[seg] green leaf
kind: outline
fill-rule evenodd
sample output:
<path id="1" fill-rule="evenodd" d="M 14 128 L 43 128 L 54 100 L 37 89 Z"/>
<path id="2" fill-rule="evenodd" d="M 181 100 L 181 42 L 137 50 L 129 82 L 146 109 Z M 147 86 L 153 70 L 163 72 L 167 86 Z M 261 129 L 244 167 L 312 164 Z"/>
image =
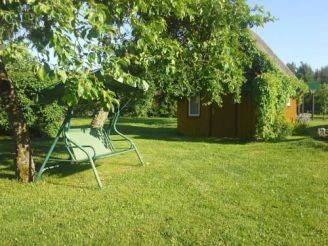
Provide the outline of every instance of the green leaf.
<path id="1" fill-rule="evenodd" d="M 43 81 L 45 81 L 47 76 L 47 74 L 44 68 L 45 67 L 40 67 L 37 72 L 38 77 Z"/>
<path id="2" fill-rule="evenodd" d="M 78 88 L 77 92 L 79 97 L 83 97 L 85 92 L 85 90 L 84 86 L 80 83 L 78 83 Z"/>
<path id="3" fill-rule="evenodd" d="M 98 37 L 98 33 L 96 29 L 97 28 L 92 28 L 88 33 L 87 37 L 88 39 L 97 38 Z"/>
<path id="4" fill-rule="evenodd" d="M 59 79 L 63 82 L 65 83 L 67 79 L 67 75 L 65 71 L 63 70 L 57 70 L 57 74 L 60 78 Z"/>

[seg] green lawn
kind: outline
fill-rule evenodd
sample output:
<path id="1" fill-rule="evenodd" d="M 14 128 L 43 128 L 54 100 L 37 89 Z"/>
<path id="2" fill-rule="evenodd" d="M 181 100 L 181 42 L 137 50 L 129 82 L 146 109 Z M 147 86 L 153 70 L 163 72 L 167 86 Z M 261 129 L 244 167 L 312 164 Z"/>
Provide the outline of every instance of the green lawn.
<path id="1" fill-rule="evenodd" d="M 11 162 L 13 150 L 11 138 L 0 137 L 0 245 L 66 244 L 81 245 L 135 244 L 139 245 L 168 244 L 186 245 L 201 244 L 207 245 L 228 244 L 262 244 L 323 245 L 328 244 L 328 145 L 309 136 L 292 137 L 285 141 L 277 143 L 246 142 L 234 140 L 220 139 L 187 138 L 176 134 L 176 119 L 137 119 L 123 118 L 119 125 L 121 130 L 133 137 L 147 163 L 147 167 L 139 167 L 136 155 L 132 153 L 99 161 L 97 167 L 105 188 L 99 192 L 91 170 L 87 164 L 69 165 L 46 174 L 42 182 L 27 185 L 18 183 L 15 179 Z M 52 142 L 48 139 L 34 139 L 33 143 L 36 156 L 44 153 Z M 328 125 L 328 121 L 316 120 L 307 132 L 310 135 L 316 132 L 316 125 Z M 75 126 L 88 124 L 89 120 L 79 119 L 74 121 Z M 35 159 L 39 165 L 42 159 Z M 61 149 L 56 152 L 61 155 Z"/>

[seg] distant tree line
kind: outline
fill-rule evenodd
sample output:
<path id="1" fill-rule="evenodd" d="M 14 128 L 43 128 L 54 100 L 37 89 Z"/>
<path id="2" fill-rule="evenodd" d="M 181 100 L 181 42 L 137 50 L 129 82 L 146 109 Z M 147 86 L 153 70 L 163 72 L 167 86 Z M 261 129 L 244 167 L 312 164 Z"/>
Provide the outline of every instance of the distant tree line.
<path id="1" fill-rule="evenodd" d="M 319 82 L 321 86 L 319 90 L 315 92 L 314 96 L 315 100 L 315 113 L 324 115 L 328 113 L 328 65 L 323 67 L 319 69 L 313 70 L 309 64 L 302 62 L 298 67 L 294 62 L 286 64 L 289 68 L 298 78 L 304 80 L 307 84 L 311 81 L 315 81 Z M 303 102 L 300 102 L 301 106 L 299 108 L 299 113 L 308 112 L 312 112 L 312 95 L 313 94 L 309 93 L 305 95 Z"/>
<path id="2" fill-rule="evenodd" d="M 328 65 L 314 71 L 310 65 L 306 63 L 302 62 L 301 63 L 297 68 L 297 65 L 293 62 L 291 63 L 287 63 L 287 65 L 292 72 L 300 79 L 302 79 L 306 82 L 308 82 L 314 80 L 315 80 L 322 84 L 327 84 L 328 82 Z"/>

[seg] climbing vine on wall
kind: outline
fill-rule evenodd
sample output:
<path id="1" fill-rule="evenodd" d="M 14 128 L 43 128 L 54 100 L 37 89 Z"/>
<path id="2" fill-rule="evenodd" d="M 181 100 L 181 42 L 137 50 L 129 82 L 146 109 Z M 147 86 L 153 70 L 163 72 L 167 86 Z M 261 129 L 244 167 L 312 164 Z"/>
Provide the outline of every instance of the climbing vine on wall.
<path id="1" fill-rule="evenodd" d="M 253 92 L 257 101 L 257 115 L 256 138 L 264 140 L 276 140 L 281 139 L 290 133 L 292 129 L 291 124 L 287 122 L 286 118 L 283 116 L 284 110 L 290 98 L 297 99 L 307 90 L 304 82 L 290 76 L 288 76 L 281 72 L 270 60 L 267 56 L 259 52 L 255 60 L 257 63 L 257 67 L 260 71 L 253 81 Z"/>

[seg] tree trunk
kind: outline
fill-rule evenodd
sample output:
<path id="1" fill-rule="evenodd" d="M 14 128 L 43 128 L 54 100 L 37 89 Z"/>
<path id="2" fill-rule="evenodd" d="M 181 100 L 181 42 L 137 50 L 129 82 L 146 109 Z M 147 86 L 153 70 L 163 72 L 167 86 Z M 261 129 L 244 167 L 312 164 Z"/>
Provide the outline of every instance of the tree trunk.
<path id="1" fill-rule="evenodd" d="M 105 110 L 101 109 L 99 110 L 98 110 L 94 116 L 93 121 L 92 119 L 91 126 L 92 128 L 96 128 L 98 129 L 103 127 L 108 117 L 109 113 L 108 111 L 103 111 Z"/>
<path id="2" fill-rule="evenodd" d="M 297 111 L 297 115 L 300 115 L 301 113 L 301 106 L 300 102 L 298 102 Z"/>
<path id="3" fill-rule="evenodd" d="M 314 93 L 312 93 L 312 120 L 314 120 L 314 114 L 315 104 Z"/>
<path id="4" fill-rule="evenodd" d="M 30 138 L 27 126 L 20 108 L 20 102 L 15 94 L 15 90 L 11 80 L 8 77 L 4 64 L 0 64 L 0 95 L 3 101 L 8 116 L 9 122 L 13 130 L 14 137 L 16 146 L 16 153 L 15 162 L 17 175 L 20 181 L 24 182 L 24 183 L 33 181 L 35 176 L 35 167 L 34 162 L 32 156 L 30 145 Z"/>

